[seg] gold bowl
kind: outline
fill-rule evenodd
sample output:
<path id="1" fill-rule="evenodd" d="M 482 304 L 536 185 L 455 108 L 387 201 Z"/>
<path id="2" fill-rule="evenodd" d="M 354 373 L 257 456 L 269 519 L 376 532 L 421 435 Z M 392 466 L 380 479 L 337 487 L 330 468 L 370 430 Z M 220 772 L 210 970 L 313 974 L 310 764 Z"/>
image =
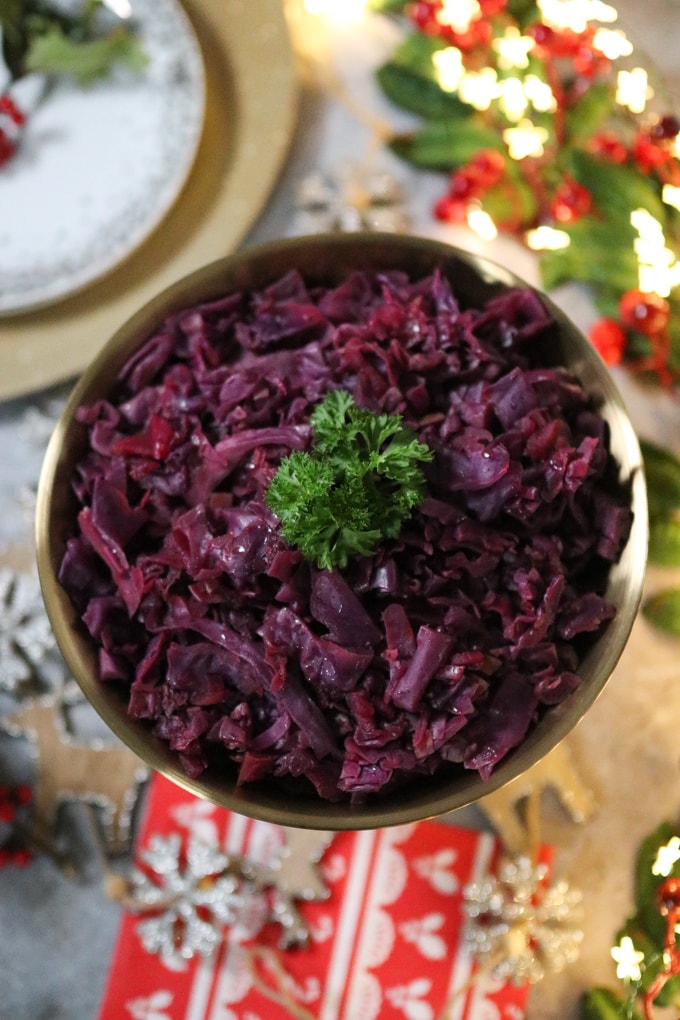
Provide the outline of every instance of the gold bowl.
<path id="1" fill-rule="evenodd" d="M 85 431 L 75 418 L 77 408 L 107 395 L 120 368 L 168 314 L 235 291 L 261 288 L 291 269 L 298 269 L 309 283 L 338 284 L 352 269 L 402 269 L 415 279 L 439 268 L 453 283 L 454 292 L 463 305 L 478 307 L 507 288 L 528 285 L 500 266 L 436 241 L 408 236 L 347 234 L 294 238 L 238 252 L 192 273 L 152 300 L 118 330 L 80 378 L 55 429 L 45 457 L 38 491 L 36 533 L 38 567 L 46 607 L 62 654 L 85 695 L 112 731 L 150 767 L 194 794 L 244 815 L 289 826 L 335 830 L 376 828 L 436 816 L 473 803 L 525 772 L 560 742 L 581 719 L 603 689 L 626 644 L 640 602 L 647 552 L 647 505 L 639 444 L 614 380 L 591 345 L 553 302 L 540 295 L 554 320 L 552 359 L 571 368 L 595 400 L 610 429 L 611 451 L 619 462 L 622 478 L 630 478 L 634 519 L 631 533 L 619 562 L 611 570 L 606 594 L 617 610 L 615 618 L 599 633 L 579 665 L 580 685 L 561 704 L 547 709 L 522 742 L 500 762 L 486 782 L 474 771 L 459 770 L 423 777 L 399 790 L 370 797 L 361 805 L 326 802 L 313 793 L 303 797 L 271 782 L 236 786 L 235 775 L 207 771 L 198 779 L 191 779 L 182 771 L 177 754 L 150 732 L 149 725 L 126 715 L 126 692 L 98 680 L 96 650 L 57 576 L 68 537 L 73 533 L 77 507 L 69 484 L 72 471 L 84 448 Z"/>

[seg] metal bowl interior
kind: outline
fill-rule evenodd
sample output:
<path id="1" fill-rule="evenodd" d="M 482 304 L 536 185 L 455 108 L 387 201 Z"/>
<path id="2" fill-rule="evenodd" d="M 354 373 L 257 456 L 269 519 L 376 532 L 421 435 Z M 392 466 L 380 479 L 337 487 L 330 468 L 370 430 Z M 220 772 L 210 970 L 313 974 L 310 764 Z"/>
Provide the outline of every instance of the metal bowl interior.
<path id="1" fill-rule="evenodd" d="M 77 383 L 48 445 L 38 489 L 36 528 L 38 570 L 46 606 L 61 652 L 84 694 L 113 732 L 152 768 L 198 796 L 242 814 L 270 822 L 306 828 L 358 830 L 405 823 L 446 813 L 474 802 L 525 772 L 561 741 L 581 719 L 604 688 L 624 648 L 639 607 L 647 554 L 647 505 L 639 444 L 615 382 L 594 349 L 557 306 L 542 295 L 556 322 L 545 344 L 546 361 L 569 365 L 596 400 L 610 427 L 612 450 L 620 465 L 622 478 L 630 478 L 634 524 L 620 562 L 611 571 L 607 593 L 618 614 L 593 643 L 578 669 L 583 682 L 564 703 L 547 710 L 519 747 L 508 755 L 485 783 L 476 772 L 461 770 L 422 779 L 396 792 L 367 799 L 362 805 L 325 802 L 312 793 L 308 797 L 294 796 L 270 783 L 236 787 L 235 774 L 207 772 L 198 780 L 189 779 L 166 744 L 153 737 L 147 724 L 127 717 L 125 692 L 98 680 L 95 649 L 58 579 L 59 565 L 78 510 L 70 486 L 71 472 L 84 447 L 84 430 L 74 418 L 77 407 L 107 395 L 121 366 L 169 313 L 236 290 L 263 286 L 295 267 L 308 279 L 322 285 L 339 282 L 351 269 L 401 268 L 414 278 L 439 268 L 453 283 L 455 293 L 464 306 L 479 306 L 506 287 L 528 286 L 505 268 L 435 241 L 408 236 L 348 234 L 296 238 L 242 251 L 200 269 L 160 294 L 118 330 Z"/>

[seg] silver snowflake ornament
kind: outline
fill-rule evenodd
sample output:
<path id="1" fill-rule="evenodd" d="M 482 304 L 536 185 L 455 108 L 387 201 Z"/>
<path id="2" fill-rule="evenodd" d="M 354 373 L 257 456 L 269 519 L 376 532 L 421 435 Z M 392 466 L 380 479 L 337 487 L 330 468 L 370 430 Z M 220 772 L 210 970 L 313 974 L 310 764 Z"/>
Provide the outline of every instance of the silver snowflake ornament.
<path id="1" fill-rule="evenodd" d="M 463 890 L 463 907 L 466 920 L 463 931 L 463 943 L 475 958 L 492 965 L 494 975 L 502 982 L 537 984 L 548 972 L 558 972 L 578 958 L 583 935 L 576 922 L 580 919 L 582 896 L 562 880 L 549 884 L 547 866 L 521 854 L 517 857 L 501 859 L 496 875 L 488 875 L 479 880 L 468 883 Z"/>
<path id="2" fill-rule="evenodd" d="M 227 927 L 241 939 L 255 938 L 266 924 L 272 922 L 280 926 L 282 949 L 304 944 L 310 935 L 295 900 L 323 898 L 328 892 L 311 870 L 330 838 L 329 834 L 316 835 L 312 842 L 305 836 L 296 838 L 297 830 L 284 830 L 288 839 L 268 864 L 257 864 L 243 857 L 230 855 L 194 836 L 189 838 L 185 848 L 181 835 L 152 836 L 146 849 L 140 855 L 140 867 L 135 867 L 121 890 L 116 889 L 115 896 L 128 910 L 140 916 L 137 930 L 146 952 L 159 954 L 170 967 L 196 956 L 209 957 L 223 940 Z"/>
<path id="3" fill-rule="evenodd" d="M 189 840 L 185 854 L 181 837 L 175 833 L 166 837 L 154 836 L 140 858 L 148 870 L 136 867 L 131 874 L 126 902 L 129 908 L 145 915 L 137 926 L 143 946 L 149 952 L 158 954 L 168 961 L 187 960 L 196 956 L 209 957 L 222 940 L 224 926 L 237 923 L 244 913 L 250 892 L 243 880 L 232 868 L 233 861 L 227 854 L 194 838 Z"/>
<path id="4" fill-rule="evenodd" d="M 298 187 L 295 201 L 299 226 L 302 232 L 350 232 L 363 230 L 393 232 L 402 232 L 408 229 L 408 220 L 405 210 L 405 194 L 399 183 L 388 173 L 381 171 L 367 173 L 353 164 L 347 164 L 340 167 L 330 176 L 321 172 L 312 172 L 303 178 Z"/>
<path id="5" fill-rule="evenodd" d="M 33 680 L 39 667 L 57 646 L 44 606 L 39 582 L 35 575 L 16 571 L 3 566 L 0 570 L 0 688 L 15 693 L 20 686 Z"/>

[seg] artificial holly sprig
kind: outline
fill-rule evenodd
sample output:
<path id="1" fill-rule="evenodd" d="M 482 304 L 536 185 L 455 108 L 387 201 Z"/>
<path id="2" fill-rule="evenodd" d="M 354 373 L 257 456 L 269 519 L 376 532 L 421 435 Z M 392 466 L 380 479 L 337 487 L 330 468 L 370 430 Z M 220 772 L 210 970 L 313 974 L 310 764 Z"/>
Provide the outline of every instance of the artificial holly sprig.
<path id="1" fill-rule="evenodd" d="M 618 934 L 617 945 L 612 948 L 612 956 L 617 964 L 616 973 L 622 984 L 620 988 L 596 987 L 586 991 L 581 1004 L 581 1020 L 654 1020 L 658 1008 L 680 1008 L 680 951 L 677 928 L 680 917 L 680 839 L 670 823 L 663 823 L 642 842 L 637 857 L 635 876 L 635 910 Z"/>
<path id="2" fill-rule="evenodd" d="M 2 44 L 2 55 L 9 79 L 0 95 L 0 168 L 16 153 L 26 121 L 26 114 L 11 92 L 17 81 L 29 74 L 73 77 L 82 87 L 107 75 L 115 64 L 122 64 L 134 70 L 141 70 L 146 64 L 146 57 L 132 22 L 117 19 L 113 24 L 100 17 L 105 5 L 102 0 L 86 0 L 73 14 L 45 0 L 0 0 L 0 33 Z"/>
<path id="3" fill-rule="evenodd" d="M 680 377 L 680 245 L 678 241 L 680 195 L 679 120 L 666 112 L 649 112 L 650 80 L 644 68 L 624 69 L 620 60 L 633 52 L 623 32 L 610 27 L 617 14 L 609 4 L 557 4 L 552 0 L 474 0 L 464 4 L 448 0 L 371 0 L 372 9 L 400 17 L 405 30 L 402 42 L 376 75 L 387 98 L 420 118 L 416 129 L 391 136 L 391 149 L 414 166 L 441 173 L 448 183 L 432 212 L 442 221 L 467 224 L 489 238 L 498 230 L 513 235 L 538 252 L 542 283 L 546 291 L 571 281 L 588 285 L 600 317 L 592 329 L 592 340 L 609 363 L 625 362 L 634 371 L 651 373 L 668 386 Z"/>

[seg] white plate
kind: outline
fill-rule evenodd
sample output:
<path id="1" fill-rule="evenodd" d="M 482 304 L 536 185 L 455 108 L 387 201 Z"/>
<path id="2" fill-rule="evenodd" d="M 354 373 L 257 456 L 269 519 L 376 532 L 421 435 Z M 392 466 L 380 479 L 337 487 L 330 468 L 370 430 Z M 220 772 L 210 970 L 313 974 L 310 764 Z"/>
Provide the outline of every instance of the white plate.
<path id="1" fill-rule="evenodd" d="M 67 80 L 57 82 L 29 116 L 18 153 L 0 169 L 0 315 L 32 310 L 72 294 L 105 274 L 135 250 L 161 222 L 179 194 L 195 161 L 205 113 L 205 78 L 201 52 L 191 24 L 179 0 L 133 0 L 134 19 L 149 63 L 140 74 L 118 70 L 84 89 Z"/>

